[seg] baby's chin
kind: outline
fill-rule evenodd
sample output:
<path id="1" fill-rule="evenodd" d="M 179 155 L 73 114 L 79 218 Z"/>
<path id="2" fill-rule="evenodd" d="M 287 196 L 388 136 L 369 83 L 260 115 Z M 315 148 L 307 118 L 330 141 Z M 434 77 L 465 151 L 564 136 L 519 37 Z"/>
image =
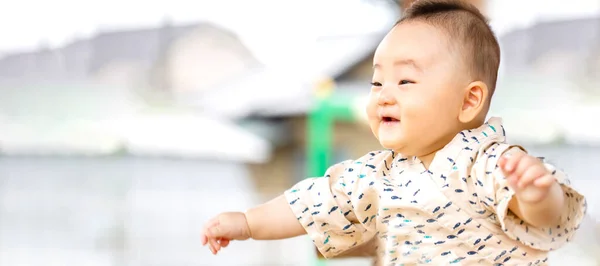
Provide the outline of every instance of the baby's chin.
<path id="1" fill-rule="evenodd" d="M 402 144 L 402 140 L 399 138 L 388 138 L 381 136 L 380 135 L 378 139 L 381 146 L 386 149 L 390 149 L 395 151 L 402 150 L 402 149 L 405 145 Z"/>

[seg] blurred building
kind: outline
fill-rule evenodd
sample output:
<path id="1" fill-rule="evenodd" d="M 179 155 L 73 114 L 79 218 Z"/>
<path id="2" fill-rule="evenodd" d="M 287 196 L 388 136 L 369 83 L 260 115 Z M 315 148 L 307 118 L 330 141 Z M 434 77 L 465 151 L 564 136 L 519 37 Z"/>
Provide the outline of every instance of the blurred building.
<path id="1" fill-rule="evenodd" d="M 5 88 L 0 115 L 9 122 L 3 124 L 6 133 L 2 134 L 5 154 L 68 154 L 107 155 L 127 151 L 134 154 L 218 159 L 262 163 L 252 165 L 256 177 L 275 176 L 274 180 L 294 180 L 303 176 L 305 119 L 312 106 L 314 82 L 323 77 L 335 79 L 339 90 L 364 95 L 368 93 L 372 55 L 378 43 L 395 20 L 397 10 L 390 9 L 382 13 L 387 22 L 371 27 L 364 33 L 344 33 L 320 36 L 311 51 L 315 56 L 307 73 L 295 73 L 285 70 L 286 66 L 267 66 L 259 62 L 239 38 L 231 31 L 209 22 L 187 25 L 173 25 L 167 20 L 161 27 L 155 28 L 102 31 L 88 39 L 81 39 L 55 49 L 42 48 L 37 51 L 9 54 L 0 59 L 0 87 Z M 352 157 L 377 148 L 369 131 L 363 125 L 348 125 L 353 130 L 335 130 L 347 137 L 336 138 L 341 144 L 353 139 L 365 140 L 367 149 L 360 140 L 357 146 L 339 145 L 345 149 L 358 150 L 343 153 L 343 157 Z M 194 131 L 199 136 L 204 129 L 211 128 L 215 137 L 228 134 L 218 132 L 218 128 L 228 128 L 232 138 L 212 141 L 215 145 L 194 138 Z M 157 104 L 176 111 L 177 115 L 147 115 Z M 32 133 L 47 127 L 54 128 L 61 124 L 66 124 L 55 136 L 43 136 Z M 81 139 L 91 136 L 99 138 L 89 143 L 74 143 L 72 139 Z M 102 108 L 92 101 L 102 101 L 108 108 L 100 113 L 88 110 Z M 46 96 L 47 101 L 31 101 L 36 96 Z M 274 158 L 278 162 L 264 164 L 268 158 Z M 347 29 L 355 18 L 348 16 Z M 285 169 L 274 175 L 272 169 Z M 339 32 L 353 32 L 342 28 Z M 95 114 L 85 117 L 87 111 Z M 189 131 L 184 137 L 180 131 Z"/>
<path id="2" fill-rule="evenodd" d="M 5 55 L 0 61 L 0 78 L 21 81 L 45 81 L 50 82 L 79 80 L 142 87 L 167 90 L 179 90 L 200 89 L 214 85 L 223 79 L 238 76 L 249 69 L 258 65 L 257 61 L 235 34 L 210 22 L 187 25 L 171 25 L 167 20 L 162 27 L 141 29 L 102 31 L 90 39 L 75 40 L 63 47 L 55 49 L 42 48 L 37 51 Z"/>
<path id="3" fill-rule="evenodd" d="M 319 37 L 313 49 L 312 65 L 305 71 L 285 71 L 290 66 L 268 66 L 260 63 L 234 33 L 211 23 L 180 26 L 167 23 L 157 28 L 104 30 L 89 39 L 81 39 L 55 49 L 44 48 L 30 52 L 8 54 L 0 59 L 0 177 L 0 216 L 7 217 L 0 220 L 0 264 L 7 265 L 210 265 L 241 265 L 240 257 L 211 259 L 199 254 L 197 234 L 203 222 L 217 212 L 226 209 L 242 209 L 259 203 L 305 176 L 305 120 L 312 106 L 314 82 L 324 77 L 336 78 L 340 89 L 367 94 L 369 81 L 359 69 L 364 68 L 378 43 L 396 18 L 395 11 L 386 9 L 377 16 L 387 18 L 384 23 L 371 26 L 364 32 L 353 33 L 354 24 L 376 21 L 366 15 L 358 21 L 356 14 L 347 14 L 328 27 L 335 29 L 340 21 L 346 21 L 336 33 Z M 341 124 L 336 129 L 337 159 L 352 157 L 378 147 L 367 128 L 351 124 Z M 311 247 L 305 248 L 306 256 L 273 256 L 272 251 L 282 249 L 281 244 L 266 243 L 237 247 L 247 265 L 279 265 L 283 262 L 302 265 L 315 253 Z M 223 195 L 219 204 L 210 204 Z"/>

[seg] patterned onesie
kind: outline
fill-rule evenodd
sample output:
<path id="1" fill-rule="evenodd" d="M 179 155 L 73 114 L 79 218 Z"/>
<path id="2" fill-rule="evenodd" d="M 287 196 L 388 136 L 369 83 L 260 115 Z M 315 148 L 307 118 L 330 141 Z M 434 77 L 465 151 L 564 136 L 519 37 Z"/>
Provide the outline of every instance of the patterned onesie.
<path id="1" fill-rule="evenodd" d="M 514 194 L 497 165 L 498 158 L 504 153 L 521 147 L 506 145 L 504 129 L 500 118 L 492 118 L 478 129 L 462 131 L 447 146 L 437 153 L 428 170 L 416 157 L 409 158 L 388 150 L 369 153 L 356 161 L 347 161 L 334 165 L 328 169 L 324 178 L 310 178 L 300 182 L 284 193 L 291 208 L 319 250 L 328 259 L 377 237 L 378 241 L 378 262 L 383 265 L 547 265 L 547 251 L 558 248 L 570 239 L 584 216 L 586 205 L 584 197 L 572 188 L 564 173 L 546 164 L 563 188 L 568 209 L 562 216 L 560 225 L 549 228 L 536 228 L 529 225 L 508 211 L 508 203 Z"/>

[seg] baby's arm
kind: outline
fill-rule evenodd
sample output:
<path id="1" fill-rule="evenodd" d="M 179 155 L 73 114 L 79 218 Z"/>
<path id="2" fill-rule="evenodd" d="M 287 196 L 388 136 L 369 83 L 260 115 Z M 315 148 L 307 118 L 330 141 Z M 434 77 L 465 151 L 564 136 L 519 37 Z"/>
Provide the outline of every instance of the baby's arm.
<path id="1" fill-rule="evenodd" d="M 250 238 L 258 240 L 274 240 L 294 237 L 306 234 L 306 232 L 291 209 L 284 195 L 282 195 L 264 204 L 248 210 L 245 215 L 250 232 Z"/>
<path id="2" fill-rule="evenodd" d="M 512 146 L 497 143 L 492 145 L 481 152 L 477 157 L 474 175 L 481 182 L 475 187 L 478 195 L 485 204 L 486 208 L 495 214 L 491 218 L 497 222 L 507 236 L 537 250 L 551 250 L 559 248 L 573 237 L 574 233 L 579 226 L 586 210 L 585 198 L 572 187 L 565 173 L 535 157 L 529 155 L 518 146 Z"/>
<path id="3" fill-rule="evenodd" d="M 562 213 L 566 212 L 565 198 L 563 189 L 552 174 L 545 166 L 541 160 L 526 153 L 520 149 L 512 149 L 503 155 L 498 163 L 504 172 L 509 183 L 515 194 L 509 203 L 508 207 L 513 213 L 526 222 L 536 227 L 545 227 L 560 224 L 559 219 Z"/>
<path id="4" fill-rule="evenodd" d="M 510 202 L 508 206 L 511 212 L 530 224 L 537 227 L 545 227 L 558 224 L 561 214 L 565 212 L 565 202 L 564 191 L 558 183 L 554 183 L 549 189 L 548 194 L 544 199 L 539 202 L 529 202 L 521 200 L 515 196 Z"/>
<path id="5" fill-rule="evenodd" d="M 236 212 L 222 213 L 207 223 L 203 231 L 201 240 L 203 245 L 209 244 L 212 253 L 215 254 L 223 247 L 228 245 L 230 240 L 244 240 L 251 238 L 258 240 L 272 240 L 290 238 L 307 233 L 303 228 L 290 208 L 285 196 L 282 195 L 266 203 L 250 209 L 246 213 Z"/>
<path id="6" fill-rule="evenodd" d="M 250 238 L 261 240 L 271 240 L 288 238 L 308 234 L 322 254 L 327 258 L 342 255 L 349 251 L 357 251 L 363 243 L 368 243 L 376 233 L 376 221 L 379 199 L 375 185 L 375 179 L 384 166 L 389 164 L 388 159 L 392 158 L 390 151 L 371 152 L 355 161 L 347 161 L 331 166 L 322 178 L 308 178 L 296 184 L 282 195 L 269 202 L 249 210 L 245 213 L 237 212 L 221 214 L 207 223 L 203 232 L 201 241 L 204 245 L 209 244 L 212 252 L 216 254 L 221 248 L 227 246 L 230 240 L 244 240 Z"/>

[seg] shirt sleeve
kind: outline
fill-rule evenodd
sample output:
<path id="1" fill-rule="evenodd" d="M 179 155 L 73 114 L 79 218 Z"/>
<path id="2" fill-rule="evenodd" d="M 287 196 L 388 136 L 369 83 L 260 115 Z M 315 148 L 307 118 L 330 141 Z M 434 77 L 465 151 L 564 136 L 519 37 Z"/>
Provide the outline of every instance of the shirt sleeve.
<path id="1" fill-rule="evenodd" d="M 495 213 L 497 221 L 506 235 L 532 248 L 540 250 L 548 251 L 557 249 L 571 240 L 576 230 L 579 226 L 585 214 L 586 208 L 585 198 L 571 186 L 568 178 L 565 173 L 557 169 L 553 166 L 549 164 L 545 164 L 547 168 L 554 176 L 563 189 L 567 208 L 565 213 L 561 216 L 559 224 L 553 226 L 548 228 L 537 228 L 527 223 L 512 213 L 508 207 L 510 201 L 515 193 L 509 185 L 502 171 L 497 165 L 497 160 L 505 153 L 514 153 L 517 149 L 526 150 L 519 146 L 511 146 L 503 144 L 495 144 L 487 149 L 485 156 L 479 157 L 486 162 L 478 165 L 485 166 L 485 170 L 480 171 L 478 176 L 483 176 L 484 184 L 480 192 L 492 200 L 493 204 L 487 205 L 489 210 Z"/>
<path id="2" fill-rule="evenodd" d="M 325 258 L 330 258 L 338 255 L 356 246 L 368 242 L 375 234 L 376 230 L 375 226 L 379 200 L 374 187 L 378 165 L 383 152 L 366 155 L 357 161 L 345 161 L 332 166 L 327 170 L 325 176 L 321 178 L 311 178 L 303 180 L 284 193 L 291 208 L 315 245 Z"/>

